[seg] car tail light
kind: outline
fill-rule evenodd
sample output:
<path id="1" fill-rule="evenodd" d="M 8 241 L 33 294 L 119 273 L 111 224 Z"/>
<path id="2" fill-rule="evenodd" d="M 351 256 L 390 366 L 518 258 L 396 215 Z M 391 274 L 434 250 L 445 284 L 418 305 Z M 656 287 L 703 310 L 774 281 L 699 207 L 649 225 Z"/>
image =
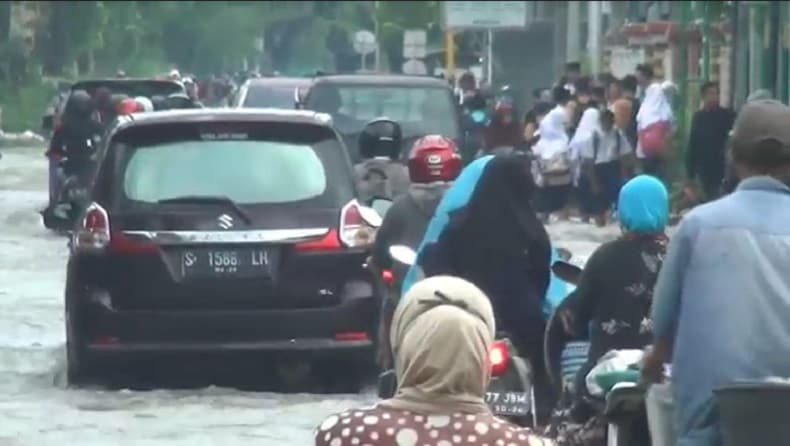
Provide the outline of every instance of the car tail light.
<path id="1" fill-rule="evenodd" d="M 355 200 L 353 200 L 342 208 L 341 212 L 339 238 L 342 243 L 348 247 L 363 247 L 371 244 L 375 235 L 375 229 L 365 222 L 360 211 L 360 204 Z"/>
<path id="2" fill-rule="evenodd" d="M 333 229 L 320 239 L 299 243 L 295 245 L 295 250 L 302 252 L 311 252 L 334 251 L 342 249 L 342 245 L 340 243 L 337 230 Z"/>
<path id="3" fill-rule="evenodd" d="M 385 269 L 381 271 L 381 278 L 384 283 L 389 286 L 390 284 L 391 286 L 394 281 L 394 276 L 392 271 L 388 269 Z"/>
<path id="4" fill-rule="evenodd" d="M 157 247 L 153 244 L 136 242 L 129 239 L 121 233 L 111 233 L 109 215 L 102 206 L 94 202 L 86 210 L 79 229 L 74 233 L 74 248 L 79 251 L 101 251 L 108 247 L 113 251 L 128 254 L 135 254 L 157 252 Z"/>
<path id="5" fill-rule="evenodd" d="M 369 340 L 368 334 L 364 332 L 340 332 L 335 335 L 335 340 L 340 341 L 362 341 Z"/>
<path id="6" fill-rule="evenodd" d="M 508 349 L 506 343 L 501 341 L 495 341 L 492 345 L 489 351 L 489 359 L 492 376 L 498 376 L 503 375 L 507 369 L 509 358 Z"/>
<path id="7" fill-rule="evenodd" d="M 98 204 L 94 202 L 87 207 L 80 226 L 74 234 L 73 244 L 75 249 L 81 251 L 98 251 L 102 250 L 108 246 L 111 240 L 110 231 L 109 217 L 105 209 Z"/>

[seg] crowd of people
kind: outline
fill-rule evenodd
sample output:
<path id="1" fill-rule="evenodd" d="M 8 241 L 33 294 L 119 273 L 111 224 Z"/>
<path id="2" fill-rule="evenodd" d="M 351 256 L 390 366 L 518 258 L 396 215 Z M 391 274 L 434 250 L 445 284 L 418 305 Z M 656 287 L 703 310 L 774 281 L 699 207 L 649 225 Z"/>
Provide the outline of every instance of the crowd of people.
<path id="1" fill-rule="evenodd" d="M 382 308 L 380 362 L 396 371 L 398 386 L 395 396 L 366 409 L 352 410 L 329 417 L 316 431 L 316 446 L 370 445 L 535 444 L 590 445 L 605 441 L 605 428 L 588 420 L 602 417 L 590 403 L 588 372 L 611 350 L 645 349 L 640 371 L 644 383 L 653 383 L 647 399 L 653 445 L 720 446 L 723 440 L 713 391 L 738 381 L 790 376 L 790 361 L 786 359 L 790 314 L 790 279 L 783 271 L 790 254 L 790 232 L 786 224 L 790 202 L 790 108 L 770 99 L 752 98 L 737 115 L 719 105 L 716 84 L 703 85 L 704 103 L 694 115 L 687 160 L 688 180 L 699 180 L 708 201 L 686 214 L 671 240 L 666 231 L 670 218 L 671 198 L 663 176 L 664 153 L 668 150 L 673 118 L 666 86 L 655 80 L 650 67 L 640 66 L 636 76 L 591 86 L 570 67 L 568 76 L 548 94 L 542 90 L 522 129 L 511 102 L 500 100 L 483 136 L 487 141 L 479 157 L 462 169 L 458 149 L 451 140 L 435 134 L 416 142 L 401 173 L 410 179 L 396 192 L 389 188 L 395 200 L 376 237 L 371 265 L 385 270 L 394 266 L 387 248 L 404 243 L 417 251 L 416 264 L 396 271 L 396 286 Z M 566 415 L 580 426 L 598 430 L 598 436 L 582 430 L 559 436 L 551 429 L 541 433 L 516 426 L 493 416 L 484 399 L 490 373 L 485 356 L 495 333 L 506 331 L 533 368 L 539 422 L 557 422 L 545 412 L 545 402 L 555 403 L 543 380 L 545 319 L 542 306 L 551 280 L 552 246 L 541 213 L 563 211 L 574 188 L 587 213 L 601 223 L 610 207 L 615 207 L 623 235 L 599 247 L 590 258 L 563 314 L 564 330 L 591 341 L 585 364 L 576 376 L 575 401 Z M 361 147 L 369 157 L 392 167 L 398 161 L 391 155 L 400 142 L 397 122 L 377 119 Z M 372 190 L 369 182 L 387 181 L 358 166 L 356 179 L 361 190 Z M 727 179 L 726 146 L 737 186 L 724 196 L 720 184 Z M 526 145 L 530 155 L 507 146 Z M 669 406 L 652 405 L 657 395 Z"/>
<path id="2" fill-rule="evenodd" d="M 612 76 L 602 76 L 596 81 L 581 74 L 579 63 L 569 63 L 560 81 L 552 89 L 536 89 L 533 93 L 533 106 L 519 119 L 512 97 L 501 95 L 495 99 L 492 115 L 479 132 L 480 140 L 473 143 L 482 148 L 478 155 L 503 152 L 515 148 L 531 151 L 536 160 L 532 168 L 538 187 L 534 204 L 545 223 L 553 214 L 562 219 L 567 219 L 572 208 L 576 209 L 584 221 L 594 220 L 596 224 L 603 225 L 613 216 L 619 189 L 629 179 L 640 173 L 648 173 L 668 182 L 667 161 L 671 157 L 675 119 L 672 108 L 674 85 L 659 79 L 651 65 L 639 65 L 635 73 L 619 79 Z M 695 204 L 717 198 L 726 184 L 725 153 L 729 132 L 733 124 L 734 112 L 720 105 L 718 84 L 708 81 L 701 88 L 702 104 L 694 115 L 686 152 L 687 183 L 678 199 L 673 199 L 673 209 L 680 210 Z M 483 109 L 487 106 L 471 74 L 465 74 L 460 81 L 460 95 L 466 111 Z M 467 128 L 481 125 L 468 121 Z"/>

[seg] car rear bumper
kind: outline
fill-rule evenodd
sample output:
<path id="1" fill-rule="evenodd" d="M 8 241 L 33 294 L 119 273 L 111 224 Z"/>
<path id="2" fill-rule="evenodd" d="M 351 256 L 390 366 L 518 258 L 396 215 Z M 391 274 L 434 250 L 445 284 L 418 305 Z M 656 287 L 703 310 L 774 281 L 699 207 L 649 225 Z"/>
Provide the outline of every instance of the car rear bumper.
<path id="1" fill-rule="evenodd" d="M 83 308 L 78 321 L 81 342 L 86 352 L 95 355 L 144 354 L 259 353 L 284 354 L 306 354 L 317 359 L 324 356 L 361 355 L 373 357 L 378 320 L 378 300 L 372 296 L 347 300 L 336 305 L 317 308 L 268 310 L 264 309 L 248 310 L 118 310 L 94 301 Z"/>
<path id="2" fill-rule="evenodd" d="M 340 340 L 316 338 L 304 338 L 302 339 L 236 342 L 129 342 L 113 341 L 96 342 L 86 345 L 86 349 L 89 353 L 97 355 L 132 354 L 227 353 L 242 353 L 246 352 L 269 353 L 283 353 L 340 354 L 344 353 L 353 354 L 361 354 L 367 351 L 372 352 L 374 348 L 373 340 Z"/>

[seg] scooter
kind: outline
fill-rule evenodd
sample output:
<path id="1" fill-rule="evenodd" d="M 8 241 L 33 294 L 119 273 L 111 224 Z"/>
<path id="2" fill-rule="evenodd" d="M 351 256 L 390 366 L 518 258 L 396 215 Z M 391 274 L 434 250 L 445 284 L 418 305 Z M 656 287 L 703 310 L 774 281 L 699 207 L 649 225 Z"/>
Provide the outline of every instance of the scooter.
<path id="1" fill-rule="evenodd" d="M 597 412 L 603 415 L 606 422 L 606 436 L 607 446 L 650 446 L 650 440 L 645 405 L 646 390 L 643 386 L 631 383 L 617 383 L 606 395 L 604 400 L 586 398 L 587 403 Z M 577 297 L 572 291 L 568 296 L 554 311 L 547 324 L 545 339 L 545 348 L 547 372 L 551 381 L 561 395 L 560 399 L 567 407 L 572 399 L 571 394 L 578 390 L 572 388 L 575 375 L 586 360 L 589 343 L 587 339 L 579 339 L 571 336 L 568 327 L 567 313 Z M 582 273 L 582 269 L 563 260 L 553 262 L 552 271 L 564 281 L 577 285 Z"/>
<path id="2" fill-rule="evenodd" d="M 495 415 L 501 416 L 520 425 L 537 425 L 537 414 L 535 410 L 535 395 L 533 387 L 533 372 L 528 360 L 519 355 L 506 333 L 497 333 L 496 342 L 490 347 L 489 356 L 492 377 L 486 393 L 486 400 Z M 378 395 L 382 398 L 389 398 L 393 396 L 397 388 L 397 380 L 394 370 L 385 370 L 379 377 Z M 416 264 L 417 254 L 413 249 L 404 245 L 393 245 L 388 250 L 393 259 L 403 264 L 410 266 Z"/>

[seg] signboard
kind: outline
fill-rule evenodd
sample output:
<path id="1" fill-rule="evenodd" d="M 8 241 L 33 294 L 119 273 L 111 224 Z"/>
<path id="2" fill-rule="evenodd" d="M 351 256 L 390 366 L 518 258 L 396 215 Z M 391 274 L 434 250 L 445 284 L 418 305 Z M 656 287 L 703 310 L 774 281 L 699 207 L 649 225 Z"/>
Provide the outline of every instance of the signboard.
<path id="1" fill-rule="evenodd" d="M 645 59 L 645 53 L 644 49 L 633 49 L 625 47 L 616 47 L 611 50 L 610 63 L 610 68 L 611 74 L 619 78 L 635 73 L 637 65 L 642 64 Z"/>
<path id="2" fill-rule="evenodd" d="M 418 29 L 412 30 L 405 30 L 403 40 L 403 57 L 407 59 L 421 59 L 426 57 L 427 34 L 426 30 Z"/>
<path id="3" fill-rule="evenodd" d="M 377 47 L 376 36 L 371 32 L 366 30 L 357 31 L 354 35 L 353 44 L 354 51 L 363 56 L 373 53 Z"/>
<path id="4" fill-rule="evenodd" d="M 404 74 L 413 75 L 427 75 L 427 68 L 424 62 L 418 59 L 409 59 L 402 65 L 402 70 Z"/>
<path id="5" fill-rule="evenodd" d="M 456 29 L 522 29 L 526 27 L 528 22 L 528 1 L 443 1 L 439 3 L 442 9 L 442 22 L 445 28 Z"/>

